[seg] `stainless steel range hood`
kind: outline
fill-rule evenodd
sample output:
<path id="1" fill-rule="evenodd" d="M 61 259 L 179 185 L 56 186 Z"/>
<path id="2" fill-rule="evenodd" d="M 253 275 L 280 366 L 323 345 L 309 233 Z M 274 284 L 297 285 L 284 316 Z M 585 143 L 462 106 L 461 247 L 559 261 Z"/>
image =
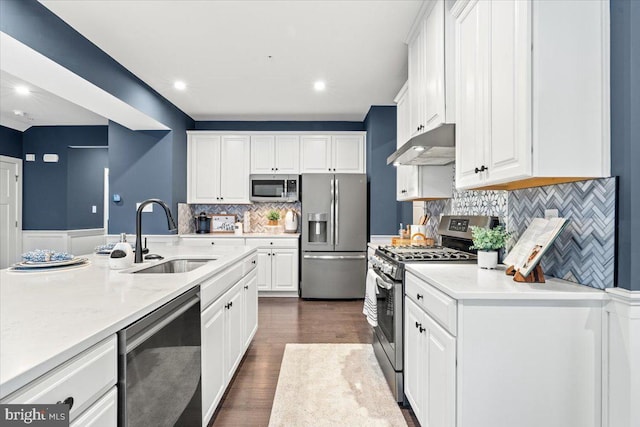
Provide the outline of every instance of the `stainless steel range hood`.
<path id="1" fill-rule="evenodd" d="M 416 136 L 407 141 L 403 146 L 387 158 L 387 164 L 402 165 L 446 165 L 455 162 L 455 124 L 443 124 L 432 130 Z"/>

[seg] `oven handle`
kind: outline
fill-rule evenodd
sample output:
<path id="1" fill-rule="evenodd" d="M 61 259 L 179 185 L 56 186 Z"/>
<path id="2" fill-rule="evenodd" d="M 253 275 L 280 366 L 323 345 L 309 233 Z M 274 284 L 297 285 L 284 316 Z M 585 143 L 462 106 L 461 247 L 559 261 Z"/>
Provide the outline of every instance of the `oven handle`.
<path id="1" fill-rule="evenodd" d="M 375 273 L 376 279 L 376 283 L 378 287 L 389 290 L 393 289 L 393 288 L 396 283 L 386 278 L 383 273 L 380 273 L 374 266 L 373 271 L 374 275 Z"/>

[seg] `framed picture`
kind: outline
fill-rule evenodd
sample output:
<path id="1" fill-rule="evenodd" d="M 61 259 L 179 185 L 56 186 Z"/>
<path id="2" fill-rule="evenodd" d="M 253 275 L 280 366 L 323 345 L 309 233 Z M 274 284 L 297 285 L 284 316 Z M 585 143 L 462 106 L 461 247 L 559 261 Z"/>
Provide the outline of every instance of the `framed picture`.
<path id="1" fill-rule="evenodd" d="M 229 215 L 213 214 L 211 220 L 211 233 L 234 233 L 234 228 L 236 217 L 235 215 Z"/>

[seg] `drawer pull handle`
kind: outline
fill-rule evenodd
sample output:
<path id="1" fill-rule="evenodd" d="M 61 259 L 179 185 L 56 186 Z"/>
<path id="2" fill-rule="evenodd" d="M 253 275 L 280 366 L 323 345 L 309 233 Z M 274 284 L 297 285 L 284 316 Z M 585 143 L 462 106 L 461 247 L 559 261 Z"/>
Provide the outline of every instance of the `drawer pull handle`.
<path id="1" fill-rule="evenodd" d="M 74 401 L 73 397 L 69 396 L 71 397 L 68 397 L 62 401 L 58 401 L 57 404 L 64 404 L 69 405 L 69 411 L 73 407 Z"/>
<path id="2" fill-rule="evenodd" d="M 423 298 L 423 295 L 419 294 L 417 294 L 417 299 L 419 300 Z"/>

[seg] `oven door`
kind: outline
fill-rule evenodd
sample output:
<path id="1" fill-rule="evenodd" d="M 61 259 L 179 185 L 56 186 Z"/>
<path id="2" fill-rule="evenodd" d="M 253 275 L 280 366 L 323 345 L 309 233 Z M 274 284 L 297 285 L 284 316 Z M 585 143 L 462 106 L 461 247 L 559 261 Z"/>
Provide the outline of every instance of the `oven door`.
<path id="1" fill-rule="evenodd" d="M 378 293 L 377 298 L 377 306 L 378 326 L 374 329 L 378 339 L 392 365 L 396 371 L 401 371 L 403 367 L 403 287 L 402 282 L 394 281 L 379 270 L 374 268 Z"/>

